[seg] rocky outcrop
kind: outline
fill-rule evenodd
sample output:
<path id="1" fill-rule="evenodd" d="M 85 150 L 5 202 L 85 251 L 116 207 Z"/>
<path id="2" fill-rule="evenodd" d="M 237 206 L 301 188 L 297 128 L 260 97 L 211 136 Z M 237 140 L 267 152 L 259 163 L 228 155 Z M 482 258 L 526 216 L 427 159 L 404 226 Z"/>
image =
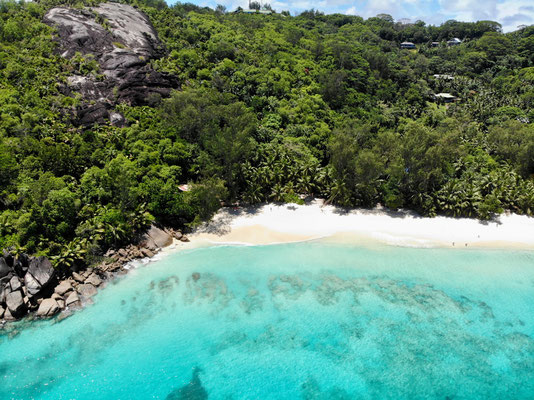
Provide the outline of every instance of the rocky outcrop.
<path id="1" fill-rule="evenodd" d="M 129 262 L 136 259 L 154 256 L 161 248 L 172 244 L 173 238 L 183 241 L 188 241 L 187 237 L 180 232 L 170 229 L 162 229 L 152 225 L 141 238 L 137 245 L 132 244 L 124 248 L 116 250 L 109 250 L 104 256 L 104 261 L 94 268 L 89 268 L 79 271 L 72 271 L 69 276 L 59 281 L 56 272 L 47 257 L 29 257 L 24 254 L 14 255 L 5 250 L 0 258 L 0 267 L 3 271 L 0 280 L 0 324 L 4 321 L 12 321 L 23 317 L 33 312 L 36 317 L 47 318 L 55 315 L 63 310 L 70 310 L 80 307 L 82 303 L 90 300 L 104 284 L 106 280 L 118 274 L 126 273 L 125 265 Z"/>
<path id="2" fill-rule="evenodd" d="M 8 265 L 6 261 L 3 257 L 0 257 L 0 279 L 4 278 L 5 277 L 11 272 L 11 268 Z"/>
<path id="3" fill-rule="evenodd" d="M 39 307 L 36 314 L 38 317 L 49 317 L 54 315 L 61 310 L 56 300 L 51 298 L 48 298 L 43 300 L 39 306 Z"/>
<path id="4" fill-rule="evenodd" d="M 90 125 L 108 120 L 117 125 L 124 124 L 124 118 L 119 114 L 112 111 L 116 104 L 123 102 L 133 105 L 147 104 L 162 96 L 168 96 L 171 90 L 178 87 L 178 79 L 172 75 L 156 71 L 150 66 L 149 61 L 163 56 L 166 52 L 158 39 L 156 32 L 145 14 L 130 5 L 115 3 L 104 3 L 96 7 L 81 9 L 59 7 L 49 10 L 44 17 L 44 22 L 56 28 L 60 55 L 70 59 L 78 54 L 82 55 L 87 62 L 96 61 L 99 70 L 90 73 L 71 75 L 63 89 L 66 95 L 77 91 L 83 96 L 84 104 L 78 108 L 75 122 L 84 125 Z"/>
<path id="5" fill-rule="evenodd" d="M 150 250 L 154 250 L 158 248 L 165 247 L 172 243 L 172 235 L 159 228 L 154 225 L 152 225 L 148 231 L 141 240 L 140 245 Z"/>
<path id="6" fill-rule="evenodd" d="M 12 315 L 16 317 L 22 315 L 24 312 L 26 307 L 24 302 L 22 293 L 20 290 L 16 290 L 7 294 L 5 300 L 7 307 Z"/>
<path id="7" fill-rule="evenodd" d="M 63 296 L 72 291 L 73 291 L 73 288 L 69 280 L 63 280 L 65 281 L 61 281 L 56 287 L 54 291 L 56 293 L 60 295 L 61 296 Z"/>
<path id="8" fill-rule="evenodd" d="M 79 285 L 77 289 L 78 293 L 84 298 L 87 299 L 97 294 L 97 290 L 95 286 L 89 283 L 86 283 Z"/>
<path id="9" fill-rule="evenodd" d="M 100 286 L 102 284 L 102 280 L 101 279 L 97 274 L 93 273 L 85 280 L 86 285 L 87 284 L 90 284 L 96 287 Z"/>
<path id="10" fill-rule="evenodd" d="M 54 277 L 55 272 L 49 260 L 45 257 L 38 257 L 36 258 L 32 258 L 29 264 L 29 267 L 24 277 L 25 283 L 29 297 L 31 298 L 37 295 L 44 289 L 46 289 Z"/>
<path id="11" fill-rule="evenodd" d="M 68 296 L 65 301 L 66 306 L 69 307 L 77 306 L 81 304 L 80 301 L 80 299 L 78 294 L 75 290 L 68 295 Z"/>

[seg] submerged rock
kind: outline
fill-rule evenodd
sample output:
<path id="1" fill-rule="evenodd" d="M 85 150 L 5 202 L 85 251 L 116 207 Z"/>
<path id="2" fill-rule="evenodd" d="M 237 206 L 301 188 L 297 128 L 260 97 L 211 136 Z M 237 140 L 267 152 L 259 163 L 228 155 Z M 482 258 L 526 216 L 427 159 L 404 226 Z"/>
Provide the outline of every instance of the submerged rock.
<path id="1" fill-rule="evenodd" d="M 149 19 L 144 13 L 129 5 L 116 3 L 104 3 L 96 7 L 81 9 L 58 7 L 50 9 L 42 20 L 49 25 L 56 27 L 58 34 L 59 50 L 62 56 L 70 59 L 78 53 L 87 59 L 96 61 L 99 71 L 85 75 L 72 75 L 64 88 L 64 93 L 78 92 L 82 94 L 84 103 L 77 111 L 76 122 L 82 125 L 91 125 L 95 123 L 102 123 L 107 120 L 119 126 L 124 124 L 124 118 L 119 114 L 112 111 L 116 104 L 123 102 L 133 105 L 148 104 L 154 97 L 169 96 L 171 89 L 179 87 L 177 78 L 169 74 L 155 71 L 148 61 L 164 56 L 165 52 Z"/>
<path id="2" fill-rule="evenodd" d="M 166 400 L 204 400 L 208 398 L 208 395 L 206 391 L 203 387 L 200 380 L 199 375 L 201 369 L 195 366 L 193 373 L 191 381 L 186 385 L 180 388 L 173 390 L 166 398 Z"/>

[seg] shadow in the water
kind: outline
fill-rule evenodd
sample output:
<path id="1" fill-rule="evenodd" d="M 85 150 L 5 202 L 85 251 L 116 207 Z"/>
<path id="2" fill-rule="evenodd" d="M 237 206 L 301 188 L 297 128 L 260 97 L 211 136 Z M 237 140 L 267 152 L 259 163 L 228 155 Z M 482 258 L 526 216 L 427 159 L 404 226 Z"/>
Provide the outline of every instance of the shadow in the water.
<path id="1" fill-rule="evenodd" d="M 174 390 L 166 397 L 166 400 L 204 400 L 208 398 L 208 395 L 206 391 L 202 386 L 199 376 L 200 371 L 202 370 L 198 367 L 194 367 L 192 378 L 189 383 L 182 387 Z"/>

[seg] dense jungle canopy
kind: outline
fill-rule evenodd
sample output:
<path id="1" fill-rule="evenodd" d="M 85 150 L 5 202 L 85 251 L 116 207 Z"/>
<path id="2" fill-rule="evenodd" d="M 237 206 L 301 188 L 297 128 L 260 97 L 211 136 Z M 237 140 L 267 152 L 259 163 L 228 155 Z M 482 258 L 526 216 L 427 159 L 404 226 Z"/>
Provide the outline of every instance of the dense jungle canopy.
<path id="1" fill-rule="evenodd" d="M 392 209 L 406 208 L 431 216 L 439 214 L 487 219 L 506 210 L 531 215 L 534 211 L 534 25 L 504 35 L 497 21 L 469 23 L 450 21 L 438 26 L 396 23 L 388 14 L 365 20 L 357 16 L 327 15 L 311 10 L 294 17 L 287 13 L 251 14 L 228 12 L 222 7 L 213 10 L 188 4 L 166 5 L 162 0 L 127 1 L 147 13 L 166 49 L 166 56 L 149 62 L 155 70 L 176 75 L 180 86 L 167 98 L 153 94 L 142 107 L 120 102 L 115 108 L 128 121 L 123 127 L 107 123 L 90 126 L 76 124 L 73 117 L 84 98 L 76 93 L 67 94 L 60 89 L 71 74 L 99 76 L 99 65 L 87 55 L 64 59 L 58 51 L 54 28 L 42 23 L 45 12 L 55 6 L 84 7 L 100 2 L 26 2 L 0 1 L 0 249 L 11 246 L 52 257 L 56 264 L 90 263 L 108 248 L 124 244 L 153 221 L 169 226 L 182 227 L 212 216 L 222 202 L 248 204 L 270 201 L 301 202 L 303 195 L 318 196 L 345 207 L 370 207 L 381 204 Z M 458 100 L 445 104 L 433 95 L 448 92 Z M 416 50 L 402 50 L 399 44 L 413 41 Z M 461 38 L 462 44 L 448 47 L 447 40 Z M 184 192 L 177 187 L 188 182 L 192 189 Z"/>

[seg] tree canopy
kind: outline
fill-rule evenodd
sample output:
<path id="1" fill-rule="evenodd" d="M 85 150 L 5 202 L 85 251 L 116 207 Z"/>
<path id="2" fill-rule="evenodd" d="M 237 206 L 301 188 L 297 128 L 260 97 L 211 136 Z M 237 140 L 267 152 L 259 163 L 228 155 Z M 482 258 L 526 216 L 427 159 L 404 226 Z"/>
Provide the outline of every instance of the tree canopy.
<path id="1" fill-rule="evenodd" d="M 81 245 L 87 254 L 101 254 L 106 248 L 123 244 L 153 221 L 179 227 L 210 217 L 223 202 L 301 201 L 301 195 L 321 196 L 338 205 L 371 207 L 379 203 L 392 208 L 406 207 L 427 215 L 438 214 L 487 218 L 505 210 L 532 215 L 534 207 L 534 26 L 504 35 L 498 22 L 484 21 L 473 23 L 448 21 L 440 26 L 396 23 L 391 16 L 383 14 L 366 20 L 356 16 L 326 15 L 311 9 L 293 18 L 286 13 L 247 14 L 178 3 L 169 7 L 161 0 L 128 1 L 148 14 L 168 52 L 163 58 L 151 62 L 155 69 L 178 76 L 182 87 L 166 99 L 155 98 L 146 106 L 118 105 L 116 110 L 125 116 L 128 124 L 121 128 L 108 124 L 90 127 L 75 126 L 69 116 L 81 99 L 76 93 L 66 94 L 59 89 L 71 73 L 98 74 L 98 66 L 87 57 L 64 59 L 57 51 L 52 29 L 41 21 L 49 7 L 65 4 L 74 7 L 95 5 L 99 0 L 62 2 L 54 0 L 27 3 L 1 0 L 0 9 L 0 247 L 18 246 L 34 253 L 58 256 L 66 249 Z M 444 104 L 435 98 L 436 93 L 450 93 L 459 101 Z M 400 50 L 403 40 L 416 43 L 416 50 Z M 445 41 L 457 37 L 463 43 L 449 48 Z M 181 192 L 179 184 L 190 183 L 192 191 Z"/>

